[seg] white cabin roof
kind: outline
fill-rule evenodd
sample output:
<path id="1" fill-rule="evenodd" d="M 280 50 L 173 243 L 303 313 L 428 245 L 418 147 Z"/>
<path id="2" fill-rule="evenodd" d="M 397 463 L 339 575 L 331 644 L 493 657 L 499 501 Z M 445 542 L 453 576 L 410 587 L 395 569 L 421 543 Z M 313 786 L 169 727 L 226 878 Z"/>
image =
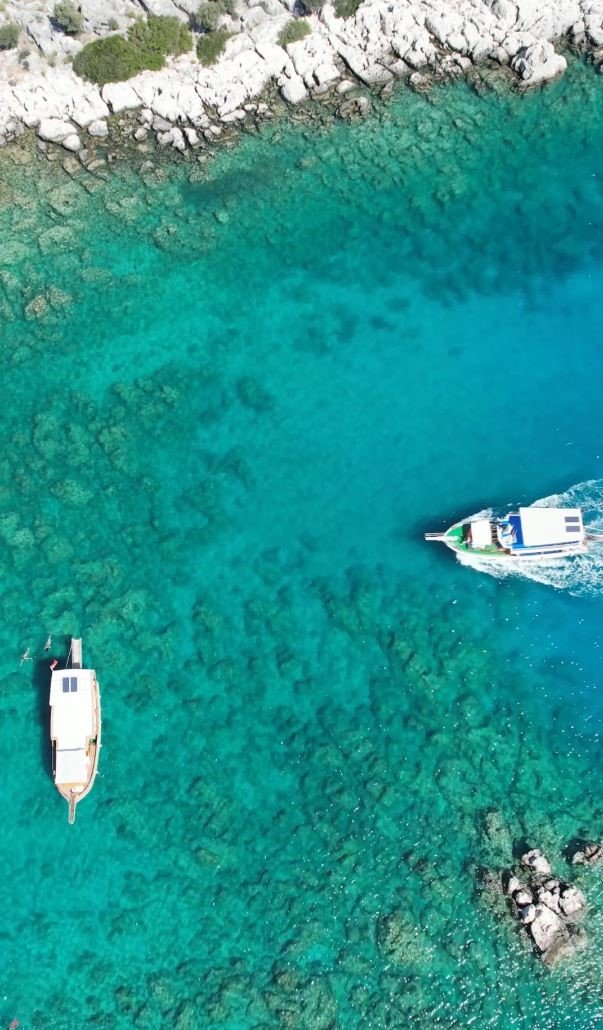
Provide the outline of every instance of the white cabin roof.
<path id="1" fill-rule="evenodd" d="M 538 546 L 556 544 L 573 544 L 581 541 L 583 536 L 582 514 L 580 509 L 559 508 L 519 507 L 519 513 L 524 546 Z"/>
<path id="2" fill-rule="evenodd" d="M 58 784 L 85 784 L 88 779 L 88 771 L 86 750 L 82 748 L 71 750 L 59 750 L 57 747 L 55 758 L 55 782 Z"/>
<path id="3" fill-rule="evenodd" d="M 93 668 L 58 668 L 51 677 L 51 698 L 52 720 L 51 731 L 54 739 L 57 743 L 57 754 L 61 751 L 73 751 L 78 748 L 86 748 L 89 737 L 94 734 L 94 722 L 95 704 L 93 694 L 93 685 L 96 677 Z"/>
<path id="4" fill-rule="evenodd" d="M 475 548 L 483 548 L 492 545 L 492 530 L 491 523 L 489 518 L 474 519 L 470 524 L 471 530 L 471 545 Z"/>

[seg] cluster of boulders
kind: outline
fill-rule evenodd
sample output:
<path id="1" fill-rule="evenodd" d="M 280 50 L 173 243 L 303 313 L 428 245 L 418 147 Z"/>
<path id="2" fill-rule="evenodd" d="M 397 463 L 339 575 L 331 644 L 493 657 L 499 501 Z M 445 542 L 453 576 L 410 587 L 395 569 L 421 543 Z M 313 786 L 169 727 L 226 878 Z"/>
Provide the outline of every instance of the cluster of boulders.
<path id="1" fill-rule="evenodd" d="M 127 82 L 98 88 L 77 78 L 69 62 L 85 42 L 125 27 L 134 16 L 150 14 L 174 15 L 185 22 L 198 4 L 197 0 L 100 0 L 79 0 L 86 31 L 77 38 L 60 34 L 52 20 L 53 0 L 7 0 L 0 18 L 19 23 L 20 50 L 0 51 L 0 143 L 18 134 L 22 126 L 36 128 L 44 140 L 52 140 L 73 151 L 86 144 L 83 131 L 99 139 L 108 131 L 107 120 L 114 113 L 144 109 L 170 124 L 161 141 L 182 150 L 191 145 L 185 127 L 194 131 L 193 140 L 208 129 L 209 115 L 227 123 L 246 120 L 247 108 L 275 84 L 288 104 L 331 93 L 344 93 L 358 85 L 383 87 L 404 76 L 421 88 L 424 72 L 462 76 L 473 64 L 490 60 L 510 67 L 528 87 L 555 77 L 565 71 L 566 59 L 555 51 L 552 41 L 570 37 L 576 45 L 593 50 L 603 43 L 603 0 L 466 0 L 461 6 L 453 0 L 417 0 L 404 4 L 383 0 L 363 0 L 353 17 L 341 18 L 329 2 L 307 19 L 311 32 L 305 38 L 282 47 L 279 42 L 281 32 L 301 6 L 292 0 L 239 0 L 234 14 L 223 14 L 223 28 L 232 33 L 218 62 L 209 68 L 201 66 L 192 52 L 173 59 L 162 71 L 141 73 Z"/>
<path id="2" fill-rule="evenodd" d="M 512 913 L 524 929 L 542 960 L 548 965 L 553 965 L 558 959 L 569 955 L 586 943 L 586 937 L 578 925 L 586 909 L 586 899 L 580 890 L 554 876 L 548 859 L 536 848 L 522 855 L 518 872 L 508 871 L 503 875 L 503 890 L 510 904 Z"/>

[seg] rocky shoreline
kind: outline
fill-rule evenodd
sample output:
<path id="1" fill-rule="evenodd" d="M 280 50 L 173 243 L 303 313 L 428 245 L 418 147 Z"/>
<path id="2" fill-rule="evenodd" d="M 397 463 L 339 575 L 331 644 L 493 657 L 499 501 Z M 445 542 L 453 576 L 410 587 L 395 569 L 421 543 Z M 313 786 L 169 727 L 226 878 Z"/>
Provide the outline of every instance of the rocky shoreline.
<path id="1" fill-rule="evenodd" d="M 306 18 L 310 31 L 305 38 L 282 47 L 278 42 L 284 27 L 303 12 L 298 0 L 236 0 L 233 14 L 222 14 L 221 25 L 232 34 L 216 64 L 204 67 L 192 52 L 173 59 L 161 71 L 140 73 L 127 81 L 98 87 L 78 77 L 69 63 L 86 42 L 109 35 L 140 15 L 169 15 L 186 23 L 198 5 L 197 0 L 83 0 L 78 4 L 85 30 L 76 38 L 59 31 L 52 19 L 53 4 L 47 0 L 9 1 L 0 17 L 20 27 L 19 50 L 0 50 L 0 146 L 20 136 L 27 128 L 35 131 L 42 145 L 52 144 L 80 157 L 82 163 L 95 160 L 94 145 L 111 138 L 112 126 L 121 119 L 121 138 L 125 127 L 136 144 L 155 136 L 158 145 L 186 153 L 220 139 L 231 128 L 274 116 L 270 96 L 293 107 L 309 98 L 333 99 L 344 118 L 364 113 L 368 105 L 357 87 L 391 89 L 396 80 L 405 79 L 419 90 L 435 77 L 455 77 L 470 74 L 475 65 L 507 68 L 518 86 L 533 87 L 563 74 L 567 59 L 556 51 L 553 41 L 562 41 L 593 55 L 596 64 L 603 56 L 603 0 L 464 0 L 460 5 L 448 0 L 365 0 L 352 17 L 340 18 L 329 3 Z"/>

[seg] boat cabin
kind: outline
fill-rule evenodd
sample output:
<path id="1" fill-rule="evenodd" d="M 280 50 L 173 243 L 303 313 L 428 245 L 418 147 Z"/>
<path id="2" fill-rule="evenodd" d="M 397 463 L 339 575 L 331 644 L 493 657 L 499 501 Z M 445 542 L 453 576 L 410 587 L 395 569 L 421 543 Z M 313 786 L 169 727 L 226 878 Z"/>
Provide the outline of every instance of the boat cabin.
<path id="1" fill-rule="evenodd" d="M 528 556 L 536 553 L 551 554 L 562 552 L 579 550 L 586 544 L 581 509 L 548 508 L 538 507 L 520 507 L 517 513 L 512 513 L 497 522 L 496 530 L 498 542 L 501 548 L 519 556 Z"/>
<path id="2" fill-rule="evenodd" d="M 68 668 L 52 671 L 50 695 L 51 715 L 51 737 L 54 743 L 54 776 L 56 785 L 72 789 L 83 789 L 91 778 L 89 742 L 96 736 L 94 691 L 95 687 L 95 674 L 92 669 Z"/>

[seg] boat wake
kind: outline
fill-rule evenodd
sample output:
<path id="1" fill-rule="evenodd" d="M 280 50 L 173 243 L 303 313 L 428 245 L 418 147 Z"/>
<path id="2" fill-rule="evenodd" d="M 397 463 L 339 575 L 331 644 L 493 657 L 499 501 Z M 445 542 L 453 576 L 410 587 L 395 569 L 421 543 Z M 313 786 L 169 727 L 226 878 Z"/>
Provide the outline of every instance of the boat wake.
<path id="1" fill-rule="evenodd" d="M 553 559 L 525 562 L 513 562 L 503 558 L 485 558 L 465 553 L 458 553 L 457 558 L 463 564 L 500 579 L 515 577 L 521 577 L 581 596 L 603 594 L 603 539 L 600 543 L 594 543 L 588 553 L 558 560 Z M 565 507 L 582 509 L 584 524 L 588 532 L 603 534 L 603 480 L 590 480 L 573 486 L 564 493 L 554 494 L 535 501 L 531 507 Z M 478 513 L 471 518 L 492 514 L 491 510 Z"/>

